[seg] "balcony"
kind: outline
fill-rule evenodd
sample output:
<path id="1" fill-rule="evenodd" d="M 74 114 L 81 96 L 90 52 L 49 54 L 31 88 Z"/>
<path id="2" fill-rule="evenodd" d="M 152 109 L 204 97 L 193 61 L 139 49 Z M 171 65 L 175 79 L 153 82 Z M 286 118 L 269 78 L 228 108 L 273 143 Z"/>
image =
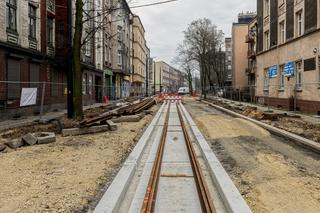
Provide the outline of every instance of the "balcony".
<path id="1" fill-rule="evenodd" d="M 255 41 L 255 39 L 253 35 L 252 34 L 248 34 L 247 36 L 246 34 L 246 41 L 245 39 L 246 43 L 254 43 Z"/>
<path id="2" fill-rule="evenodd" d="M 253 50 L 248 50 L 247 54 L 247 58 L 250 59 L 255 59 L 256 57 L 256 52 Z"/>
<path id="3" fill-rule="evenodd" d="M 248 69 L 247 67 L 245 71 L 247 75 L 255 74 L 257 70 L 257 67 L 255 63 L 251 63 L 251 65 L 250 63 Z"/>

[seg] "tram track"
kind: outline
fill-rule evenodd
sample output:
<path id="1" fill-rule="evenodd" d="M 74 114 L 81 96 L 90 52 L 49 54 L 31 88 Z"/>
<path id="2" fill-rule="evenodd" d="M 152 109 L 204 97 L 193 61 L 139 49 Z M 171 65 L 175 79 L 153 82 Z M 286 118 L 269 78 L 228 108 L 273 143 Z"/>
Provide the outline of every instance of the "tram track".
<path id="1" fill-rule="evenodd" d="M 117 212 L 121 213 L 132 212 L 148 213 L 171 212 L 213 213 L 217 212 L 222 213 L 228 212 L 233 213 L 250 213 L 251 211 L 225 171 L 211 150 L 209 151 L 208 145 L 192 120 L 190 116 L 181 102 L 172 100 L 168 103 L 164 103 L 157 114 L 154 120 L 148 128 L 128 158 L 123 167 L 99 203 L 94 212 L 96 213 L 105 212 Z"/>

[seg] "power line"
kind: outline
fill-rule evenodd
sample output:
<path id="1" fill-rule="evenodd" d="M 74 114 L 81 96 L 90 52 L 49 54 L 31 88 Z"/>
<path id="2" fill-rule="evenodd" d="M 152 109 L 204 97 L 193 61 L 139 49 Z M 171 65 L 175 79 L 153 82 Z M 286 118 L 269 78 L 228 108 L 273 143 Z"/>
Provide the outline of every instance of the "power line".
<path id="1" fill-rule="evenodd" d="M 169 3 L 177 1 L 180 1 L 178 0 L 166 0 L 168 1 L 156 2 L 147 4 L 132 6 L 130 7 L 131 9 L 145 7 L 157 5 Z"/>

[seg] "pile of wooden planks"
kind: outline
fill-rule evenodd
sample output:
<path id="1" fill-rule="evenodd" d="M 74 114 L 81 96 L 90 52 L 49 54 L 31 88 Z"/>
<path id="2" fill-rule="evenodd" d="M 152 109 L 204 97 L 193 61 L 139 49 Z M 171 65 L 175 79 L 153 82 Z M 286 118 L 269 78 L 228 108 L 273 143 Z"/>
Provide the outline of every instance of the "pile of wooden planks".
<path id="1" fill-rule="evenodd" d="M 155 104 L 156 104 L 156 102 L 154 98 L 146 98 L 136 103 L 128 104 L 124 106 L 115 109 L 101 114 L 92 118 L 86 119 L 85 119 L 81 122 L 80 123 L 80 127 L 88 127 L 96 125 L 102 125 L 106 124 L 106 121 L 109 120 L 114 117 L 118 117 L 124 115 L 132 115 L 137 114 L 143 111 L 148 109 Z"/>

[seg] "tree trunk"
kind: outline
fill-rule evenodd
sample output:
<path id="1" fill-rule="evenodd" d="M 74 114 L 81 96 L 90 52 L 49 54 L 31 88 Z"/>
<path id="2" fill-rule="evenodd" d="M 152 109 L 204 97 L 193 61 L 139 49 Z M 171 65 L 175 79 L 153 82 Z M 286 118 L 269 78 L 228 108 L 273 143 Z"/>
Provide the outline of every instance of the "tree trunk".
<path id="1" fill-rule="evenodd" d="M 189 95 L 192 96 L 193 95 L 193 91 L 192 78 L 191 70 L 190 69 L 186 72 L 189 72 L 187 74 L 187 78 L 189 86 Z"/>
<path id="2" fill-rule="evenodd" d="M 82 40 L 83 22 L 83 0 L 76 0 L 76 4 L 75 25 L 73 40 L 73 45 L 72 49 L 73 53 L 73 65 L 74 73 L 73 71 L 74 83 L 74 94 L 73 98 L 74 106 L 74 113 L 73 118 L 80 119 L 82 119 L 83 115 L 82 100 L 82 76 L 81 55 L 81 44 Z"/>

